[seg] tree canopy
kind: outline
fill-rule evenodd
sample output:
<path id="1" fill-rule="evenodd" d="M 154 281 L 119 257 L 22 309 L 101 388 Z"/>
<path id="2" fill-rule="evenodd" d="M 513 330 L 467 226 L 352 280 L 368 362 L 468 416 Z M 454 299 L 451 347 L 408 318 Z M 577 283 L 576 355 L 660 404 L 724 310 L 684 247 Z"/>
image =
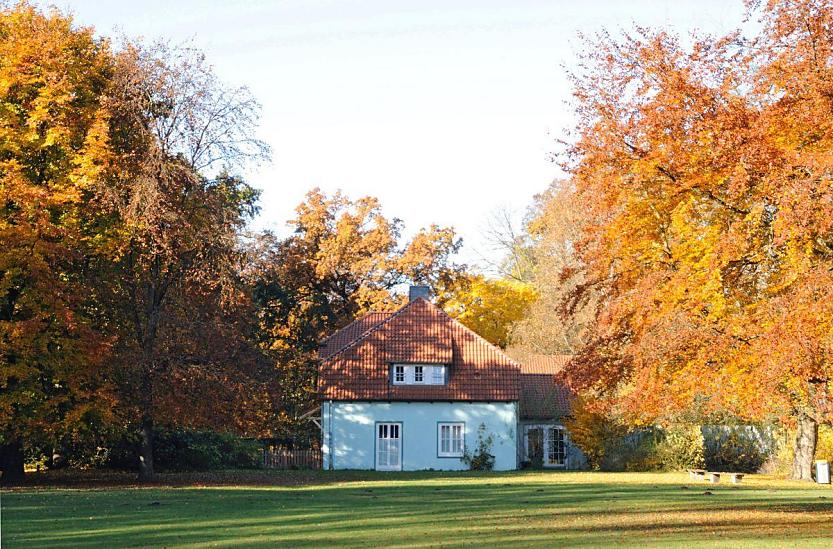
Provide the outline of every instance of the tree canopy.
<path id="1" fill-rule="evenodd" d="M 448 285 L 462 274 L 464 267 L 454 263 L 452 257 L 462 244 L 452 229 L 435 226 L 419 230 L 406 242 L 401 235 L 403 224 L 401 220 L 384 216 L 378 199 L 371 197 L 351 199 L 340 193 L 329 195 L 314 188 L 296 209 L 296 216 L 288 224 L 295 230 L 288 238 L 281 239 L 270 233 L 258 235 L 251 241 L 246 277 L 253 289 L 261 346 L 272 355 L 279 383 L 275 385 L 274 403 L 280 403 L 278 430 L 293 428 L 295 419 L 314 406 L 317 350 L 320 341 L 358 316 L 370 310 L 389 310 L 402 304 L 401 288 L 411 284 Z"/>
<path id="2" fill-rule="evenodd" d="M 831 254 L 833 207 L 831 191 L 831 105 L 833 78 L 833 7 L 827 1 L 789 0 L 768 3 L 748 2 L 753 15 L 761 17 L 762 33 L 750 40 L 737 31 L 723 37 L 699 36 L 689 43 L 666 31 L 638 28 L 619 39 L 603 34 L 586 47 L 582 70 L 573 75 L 579 125 L 566 163 L 579 200 L 587 206 L 591 221 L 577 247 L 582 279 L 570 296 L 573 307 L 599 299 L 591 336 L 572 372 L 573 383 L 639 424 L 692 414 L 699 417 L 784 418 L 799 422 L 799 436 L 827 417 L 831 386 Z M 793 474 L 806 479 L 809 475 L 809 459 Z"/>
<path id="3" fill-rule="evenodd" d="M 112 387 L 104 368 L 113 338 L 95 331 L 90 300 L 86 299 L 85 254 L 95 243 L 95 234 L 83 212 L 94 194 L 110 152 L 108 130 L 111 113 L 102 99 L 115 66 L 106 41 L 94 39 L 91 29 L 74 28 L 66 17 L 43 16 L 33 8 L 23 4 L 15 9 L 0 11 L 0 213 L 0 445 L 7 449 L 0 454 L 18 459 L 23 438 L 53 440 L 60 433 L 90 427 L 111 413 Z M 4 468 L 9 476 L 23 470 L 19 467 Z"/>
<path id="4" fill-rule="evenodd" d="M 126 42 L 117 47 L 55 10 L 45 14 L 24 2 L 0 11 L 0 329 L 0 445 L 0 456 L 14 460 L 14 467 L 3 467 L 7 477 L 22 472 L 20 452 L 23 441 L 32 446 L 38 436 L 46 446 L 58 447 L 63 439 L 107 423 L 140 426 L 144 437 L 139 468 L 146 478 L 153 475 L 151 440 L 154 421 L 185 424 L 204 422 L 245 431 L 245 409 L 262 394 L 244 383 L 259 368 L 240 313 L 247 307 L 247 295 L 239 276 L 239 234 L 256 209 L 257 192 L 228 171 L 268 155 L 268 148 L 253 136 L 259 106 L 244 89 L 225 89 L 198 51 Z M 202 396 L 189 401 L 203 406 L 183 408 L 188 389 Z"/>
<path id="5" fill-rule="evenodd" d="M 505 349 L 512 343 L 514 326 L 527 316 L 530 308 L 538 297 L 532 285 L 512 279 L 501 278 L 493 279 L 480 275 L 469 274 L 458 278 L 450 287 L 444 288 L 437 302 L 445 311 L 482 337 L 491 343 Z"/>

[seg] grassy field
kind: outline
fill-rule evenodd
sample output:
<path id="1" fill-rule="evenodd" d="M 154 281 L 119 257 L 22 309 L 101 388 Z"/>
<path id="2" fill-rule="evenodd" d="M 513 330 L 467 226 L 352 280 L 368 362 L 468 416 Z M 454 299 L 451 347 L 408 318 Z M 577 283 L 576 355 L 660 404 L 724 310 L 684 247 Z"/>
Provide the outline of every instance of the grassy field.
<path id="1" fill-rule="evenodd" d="M 742 485 L 691 483 L 684 474 L 547 473 L 527 472 L 481 474 L 467 473 L 275 473 L 257 477 L 258 486 L 242 486 L 60 489 L 26 488 L 2 493 L 2 548 L 20 547 L 215 546 L 244 545 L 409 547 L 504 546 L 607 546 L 611 544 L 685 546 L 695 543 L 710 546 L 830 546 L 833 535 L 833 491 L 828 487 L 779 481 L 759 476 L 746 477 Z"/>

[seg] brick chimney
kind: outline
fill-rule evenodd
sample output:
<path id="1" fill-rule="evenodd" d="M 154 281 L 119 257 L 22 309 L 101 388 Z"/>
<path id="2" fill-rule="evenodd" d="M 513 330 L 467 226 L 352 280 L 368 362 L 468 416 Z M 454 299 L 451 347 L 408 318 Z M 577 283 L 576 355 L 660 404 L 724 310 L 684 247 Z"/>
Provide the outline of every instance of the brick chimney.
<path id="1" fill-rule="evenodd" d="M 418 298 L 422 298 L 430 301 L 431 295 L 431 290 L 429 286 L 425 285 L 419 285 L 415 286 L 409 286 L 409 302 L 411 302 Z"/>

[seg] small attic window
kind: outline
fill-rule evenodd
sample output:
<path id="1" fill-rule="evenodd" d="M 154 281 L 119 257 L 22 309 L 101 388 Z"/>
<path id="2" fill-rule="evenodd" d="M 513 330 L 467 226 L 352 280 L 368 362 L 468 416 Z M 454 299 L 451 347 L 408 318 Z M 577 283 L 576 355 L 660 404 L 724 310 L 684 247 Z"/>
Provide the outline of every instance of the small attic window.
<path id="1" fill-rule="evenodd" d="M 447 378 L 447 367 L 444 365 L 424 365 L 399 364 L 393 365 L 391 379 L 393 385 L 445 385 Z"/>

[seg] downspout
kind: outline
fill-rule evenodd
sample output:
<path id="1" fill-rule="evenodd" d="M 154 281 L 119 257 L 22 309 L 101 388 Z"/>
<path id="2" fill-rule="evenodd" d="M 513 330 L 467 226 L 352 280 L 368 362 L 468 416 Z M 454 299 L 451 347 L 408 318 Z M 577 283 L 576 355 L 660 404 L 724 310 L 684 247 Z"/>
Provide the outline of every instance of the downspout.
<path id="1" fill-rule="evenodd" d="M 520 412 L 519 407 L 519 401 L 514 401 L 513 405 L 515 413 L 515 439 L 516 452 L 515 450 L 516 463 L 515 470 L 520 469 L 521 452 L 522 446 L 525 442 L 521 434 Z"/>

